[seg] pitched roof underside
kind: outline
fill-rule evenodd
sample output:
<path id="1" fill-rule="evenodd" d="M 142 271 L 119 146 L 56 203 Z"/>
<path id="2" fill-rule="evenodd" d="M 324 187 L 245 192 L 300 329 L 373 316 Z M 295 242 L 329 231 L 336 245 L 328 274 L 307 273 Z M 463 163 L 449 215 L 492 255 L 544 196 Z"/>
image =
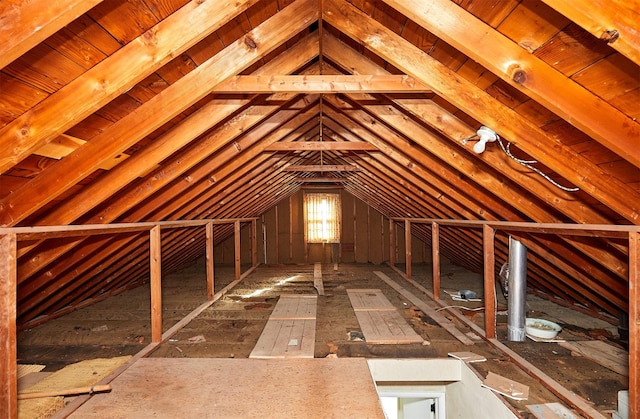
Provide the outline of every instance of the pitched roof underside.
<path id="1" fill-rule="evenodd" d="M 142 0 L 32 0 L 0 3 L 0 30 L 7 41 L 0 48 L 0 225 L 8 227 L 259 216 L 309 183 L 339 186 L 386 216 L 602 224 L 640 224 L 640 124 L 640 37 L 633 28 L 640 18 L 635 2 L 608 2 L 595 7 L 586 1 L 434 1 L 250 0 L 224 1 Z M 143 234 L 21 242 L 19 249 L 18 315 L 21 323 L 113 293 L 148 279 L 148 248 Z M 529 249 L 529 283 L 535 289 L 585 309 L 613 314 L 628 308 L 628 244 L 624 239 L 533 235 L 518 236 Z M 163 271 L 187 265 L 204 252 L 204 231 L 191 229 L 163 233 Z M 442 255 L 473 271 L 482 271 L 482 232 L 454 230 L 443 236 Z M 556 183 L 579 191 L 567 192 L 511 158 L 494 143 L 482 154 L 473 153 L 474 133 L 483 124 L 498 132 L 515 158 L 538 161 L 534 166 Z M 428 226 L 413 225 L 413 234 L 429 243 L 431 232 Z M 497 237 L 499 264 L 506 259 L 506 237 Z M 216 244 L 233 234 L 233 227 L 216 230 Z M 322 165 L 335 171 L 298 171 L 300 165 Z"/>

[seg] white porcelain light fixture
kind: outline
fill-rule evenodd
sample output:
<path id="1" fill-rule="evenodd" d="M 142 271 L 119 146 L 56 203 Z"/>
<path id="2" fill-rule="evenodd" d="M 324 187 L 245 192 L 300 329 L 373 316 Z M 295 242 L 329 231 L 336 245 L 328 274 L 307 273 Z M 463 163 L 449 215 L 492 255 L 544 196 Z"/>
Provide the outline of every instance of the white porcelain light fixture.
<path id="1" fill-rule="evenodd" d="M 498 137 L 494 131 L 489 128 L 485 126 L 481 126 L 477 133 L 479 140 L 474 146 L 473 149 L 475 153 L 480 154 L 485 151 L 485 147 L 487 142 L 495 142 Z"/>

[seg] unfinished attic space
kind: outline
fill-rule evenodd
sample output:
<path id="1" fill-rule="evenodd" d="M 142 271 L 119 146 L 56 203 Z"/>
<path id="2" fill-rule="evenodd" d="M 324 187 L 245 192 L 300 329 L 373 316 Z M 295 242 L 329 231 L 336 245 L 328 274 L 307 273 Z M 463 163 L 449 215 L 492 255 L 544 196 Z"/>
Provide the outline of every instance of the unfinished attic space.
<path id="1" fill-rule="evenodd" d="M 640 409 L 640 42 L 638 1 L 534 0 L 0 0 L 0 191 L 0 416 L 11 418 L 438 418 L 639 418 Z"/>

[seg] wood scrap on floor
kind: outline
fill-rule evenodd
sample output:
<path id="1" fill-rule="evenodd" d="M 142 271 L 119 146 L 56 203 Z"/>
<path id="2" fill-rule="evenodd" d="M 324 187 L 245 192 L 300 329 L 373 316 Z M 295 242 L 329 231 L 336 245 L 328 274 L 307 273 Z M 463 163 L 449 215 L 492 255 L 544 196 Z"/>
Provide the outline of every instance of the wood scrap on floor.
<path id="1" fill-rule="evenodd" d="M 459 330 L 456 327 L 453 323 L 408 290 L 398 284 L 383 273 L 378 270 L 373 273 L 381 279 L 400 294 L 406 298 L 447 331 L 462 343 L 466 345 L 474 345 L 474 342 L 467 336 Z"/>
<path id="2" fill-rule="evenodd" d="M 529 387 L 517 382 L 493 373 L 489 372 L 482 385 L 498 393 L 515 400 L 528 400 Z"/>
<path id="3" fill-rule="evenodd" d="M 317 296 L 313 295 L 281 295 L 249 358 L 314 358 L 315 339 Z"/>
<path id="4" fill-rule="evenodd" d="M 422 343 L 424 340 L 414 331 L 391 303 L 387 299 L 379 289 L 348 289 L 347 293 L 355 312 L 357 318 L 367 343 L 380 344 L 391 344 Z"/>
<path id="5" fill-rule="evenodd" d="M 317 291 L 319 295 L 323 296 L 324 294 L 324 289 L 322 277 L 322 270 L 321 263 L 315 263 L 314 266 L 314 287 Z"/>
<path id="6" fill-rule="evenodd" d="M 547 404 L 526 405 L 527 409 L 531 411 L 534 416 L 539 419 L 577 419 L 578 417 L 572 412 L 563 405 L 559 403 L 545 403 Z"/>
<path id="7" fill-rule="evenodd" d="M 604 367 L 624 376 L 629 376 L 628 368 L 629 356 L 628 352 L 608 344 L 599 340 L 592 341 L 582 341 L 560 342 L 559 345 L 572 351 L 572 354 L 577 354 L 593 361 Z"/>
<path id="8" fill-rule="evenodd" d="M 448 353 L 448 357 L 449 356 L 463 361 L 469 363 L 479 362 L 483 362 L 487 360 L 486 357 L 477 354 L 472 352 L 452 352 Z"/>

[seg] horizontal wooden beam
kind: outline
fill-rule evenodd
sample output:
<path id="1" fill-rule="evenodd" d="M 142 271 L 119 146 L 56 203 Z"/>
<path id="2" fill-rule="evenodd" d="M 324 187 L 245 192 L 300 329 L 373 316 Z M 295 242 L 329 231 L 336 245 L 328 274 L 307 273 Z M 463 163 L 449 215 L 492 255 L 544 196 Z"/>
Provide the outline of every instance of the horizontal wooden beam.
<path id="1" fill-rule="evenodd" d="M 297 177 L 293 180 L 300 182 L 311 183 L 320 183 L 341 182 L 345 182 L 349 180 L 345 178 L 322 177 Z"/>
<path id="2" fill-rule="evenodd" d="M 296 172 L 340 172 L 359 171 L 363 170 L 360 167 L 352 165 L 293 165 L 282 169 L 283 171 Z"/>
<path id="3" fill-rule="evenodd" d="M 265 151 L 314 151 L 318 150 L 333 151 L 376 151 L 379 149 L 374 145 L 367 142 L 330 141 L 300 141 L 298 142 L 279 142 L 272 144 L 265 149 Z"/>
<path id="4" fill-rule="evenodd" d="M 352 92 L 388 93 L 401 92 L 414 92 L 431 93 L 430 89 L 423 84 L 416 81 L 413 77 L 405 75 L 273 75 L 269 76 L 259 75 L 243 75 L 230 77 L 215 87 L 214 91 L 218 93 L 271 93 L 278 92 L 301 93 L 329 93 Z"/>

